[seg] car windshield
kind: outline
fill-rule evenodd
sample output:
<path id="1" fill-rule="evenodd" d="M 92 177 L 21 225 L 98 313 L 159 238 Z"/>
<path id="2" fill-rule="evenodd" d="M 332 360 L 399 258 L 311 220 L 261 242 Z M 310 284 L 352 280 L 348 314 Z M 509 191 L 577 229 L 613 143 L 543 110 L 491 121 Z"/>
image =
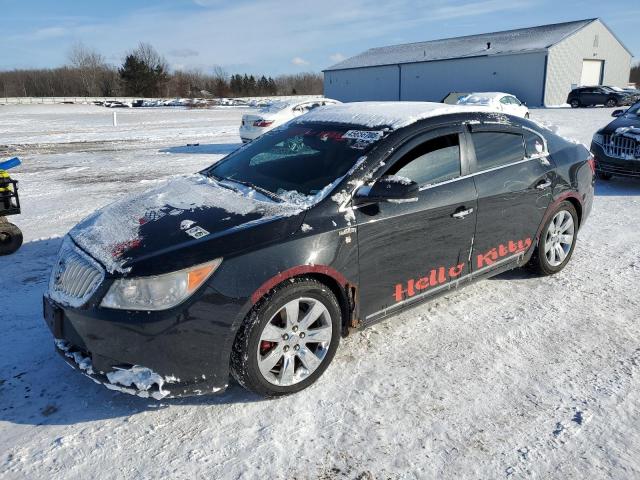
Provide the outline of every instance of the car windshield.
<path id="1" fill-rule="evenodd" d="M 344 176 L 354 165 L 360 157 L 364 156 L 383 135 L 382 131 L 376 131 L 353 127 L 336 126 L 329 124 L 316 125 L 290 124 L 289 126 L 269 132 L 202 172 L 220 181 L 235 182 L 281 200 L 291 200 L 295 195 L 314 196 L 324 191 L 338 179 Z"/>
<path id="2" fill-rule="evenodd" d="M 458 102 L 458 104 L 463 104 L 484 105 L 489 105 L 493 101 L 493 97 L 472 94 L 462 98 Z"/>
<path id="3" fill-rule="evenodd" d="M 281 111 L 288 107 L 290 107 L 293 105 L 289 102 L 275 102 L 270 104 L 262 106 L 259 111 L 263 113 L 273 113 Z"/>

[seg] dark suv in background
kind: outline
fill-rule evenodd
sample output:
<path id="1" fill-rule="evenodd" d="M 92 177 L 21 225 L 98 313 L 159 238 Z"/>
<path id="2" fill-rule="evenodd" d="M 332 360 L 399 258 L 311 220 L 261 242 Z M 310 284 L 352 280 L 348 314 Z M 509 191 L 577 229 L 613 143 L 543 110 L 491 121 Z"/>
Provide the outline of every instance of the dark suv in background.
<path id="1" fill-rule="evenodd" d="M 592 140 L 591 149 L 596 161 L 596 171 L 600 179 L 607 180 L 614 175 L 640 177 L 640 101 L 625 110 L 615 110 L 611 115 L 617 118 L 595 133 Z"/>
<path id="2" fill-rule="evenodd" d="M 567 102 L 573 108 L 584 107 L 594 105 L 603 105 L 610 108 L 618 106 L 630 105 L 639 99 L 633 93 L 611 87 L 603 86 L 594 86 L 592 87 L 580 87 L 572 90 L 568 95 Z"/>

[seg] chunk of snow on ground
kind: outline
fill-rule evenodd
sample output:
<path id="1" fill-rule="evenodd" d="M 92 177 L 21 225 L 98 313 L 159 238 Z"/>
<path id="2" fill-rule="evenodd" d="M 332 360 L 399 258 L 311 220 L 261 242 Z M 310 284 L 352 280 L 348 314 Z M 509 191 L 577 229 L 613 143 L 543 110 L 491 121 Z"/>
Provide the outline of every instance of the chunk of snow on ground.
<path id="1" fill-rule="evenodd" d="M 301 227 L 301 230 L 304 232 L 308 232 L 314 229 L 312 227 L 304 222 Z"/>

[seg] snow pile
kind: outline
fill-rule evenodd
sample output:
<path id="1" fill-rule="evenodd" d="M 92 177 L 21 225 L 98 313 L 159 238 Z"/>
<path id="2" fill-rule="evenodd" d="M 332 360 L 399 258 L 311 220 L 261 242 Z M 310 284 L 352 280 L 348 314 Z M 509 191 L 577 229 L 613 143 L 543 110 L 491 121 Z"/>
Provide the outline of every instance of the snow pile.
<path id="1" fill-rule="evenodd" d="M 294 120 L 295 123 L 339 123 L 349 125 L 356 125 L 370 128 L 381 127 L 387 127 L 395 130 L 412 124 L 420 120 L 436 116 L 460 113 L 483 112 L 491 111 L 484 107 L 473 107 L 461 105 L 452 105 L 430 102 L 353 102 L 355 103 L 342 104 L 320 107 Z"/>

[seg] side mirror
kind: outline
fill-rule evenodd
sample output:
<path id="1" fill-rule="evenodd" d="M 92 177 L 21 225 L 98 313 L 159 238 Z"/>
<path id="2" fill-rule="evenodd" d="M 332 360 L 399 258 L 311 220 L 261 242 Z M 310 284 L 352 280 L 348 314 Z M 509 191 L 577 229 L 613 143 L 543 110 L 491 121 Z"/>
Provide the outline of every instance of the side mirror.
<path id="1" fill-rule="evenodd" d="M 611 115 L 613 117 L 618 117 L 624 114 L 624 110 L 622 109 L 616 109 L 618 110 L 614 110 Z"/>
<path id="2" fill-rule="evenodd" d="M 403 177 L 389 175 L 381 177 L 373 186 L 361 186 L 355 193 L 353 200 L 355 205 L 384 202 L 397 201 L 410 201 L 417 200 L 419 192 L 419 187 L 417 183 Z"/>

